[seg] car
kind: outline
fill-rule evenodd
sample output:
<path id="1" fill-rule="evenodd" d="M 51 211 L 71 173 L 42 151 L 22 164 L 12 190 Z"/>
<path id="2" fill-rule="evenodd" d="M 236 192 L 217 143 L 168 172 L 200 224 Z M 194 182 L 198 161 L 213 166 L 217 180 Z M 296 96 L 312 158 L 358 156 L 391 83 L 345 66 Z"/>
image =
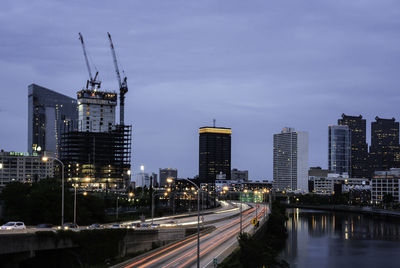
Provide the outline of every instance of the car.
<path id="1" fill-rule="evenodd" d="M 152 229 L 160 227 L 160 224 L 151 224 L 151 228 L 154 228 Z"/>
<path id="2" fill-rule="evenodd" d="M 122 225 L 120 224 L 114 224 L 110 227 L 114 229 L 122 228 Z"/>
<path id="3" fill-rule="evenodd" d="M 77 229 L 79 228 L 77 224 L 69 222 L 70 223 L 65 223 L 61 226 L 58 227 L 58 229 L 68 230 L 71 229 Z"/>
<path id="4" fill-rule="evenodd" d="M 129 229 L 135 229 L 137 226 L 137 224 L 133 223 L 126 225 L 126 228 Z"/>
<path id="5" fill-rule="evenodd" d="M 87 227 L 89 229 L 103 229 L 104 227 L 105 226 L 99 223 L 95 223 Z"/>
<path id="6" fill-rule="evenodd" d="M 40 224 L 39 224 L 35 227 L 38 229 L 48 228 L 52 228 L 53 227 L 52 224 L 46 223 L 42 223 Z"/>
<path id="7" fill-rule="evenodd" d="M 1 226 L 1 230 L 25 230 L 26 228 L 25 224 L 22 222 L 9 222 Z"/>

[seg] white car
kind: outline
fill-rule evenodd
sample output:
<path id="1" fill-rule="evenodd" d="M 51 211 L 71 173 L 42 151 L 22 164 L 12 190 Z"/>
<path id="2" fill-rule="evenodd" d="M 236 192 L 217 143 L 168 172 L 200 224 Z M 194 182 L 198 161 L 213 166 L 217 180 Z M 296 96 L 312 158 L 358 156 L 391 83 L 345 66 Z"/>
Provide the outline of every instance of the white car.
<path id="1" fill-rule="evenodd" d="M 1 226 L 1 230 L 15 230 L 13 229 L 21 230 L 25 230 L 26 228 L 25 224 L 22 222 L 9 222 Z"/>

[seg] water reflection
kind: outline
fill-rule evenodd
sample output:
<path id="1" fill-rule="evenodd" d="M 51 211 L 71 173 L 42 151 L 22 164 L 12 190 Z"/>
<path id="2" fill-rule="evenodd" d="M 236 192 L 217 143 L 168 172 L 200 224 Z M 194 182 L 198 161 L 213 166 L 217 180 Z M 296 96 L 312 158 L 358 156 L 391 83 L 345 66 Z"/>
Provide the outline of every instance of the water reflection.
<path id="1" fill-rule="evenodd" d="M 294 267 L 354 267 L 360 265 L 367 267 L 400 267 L 398 263 L 397 257 L 400 252 L 400 225 L 399 221 L 376 219 L 366 216 L 357 214 L 298 209 L 291 209 L 287 211 L 288 219 L 286 223 L 289 235 L 287 245 L 281 257 L 285 259 Z"/>

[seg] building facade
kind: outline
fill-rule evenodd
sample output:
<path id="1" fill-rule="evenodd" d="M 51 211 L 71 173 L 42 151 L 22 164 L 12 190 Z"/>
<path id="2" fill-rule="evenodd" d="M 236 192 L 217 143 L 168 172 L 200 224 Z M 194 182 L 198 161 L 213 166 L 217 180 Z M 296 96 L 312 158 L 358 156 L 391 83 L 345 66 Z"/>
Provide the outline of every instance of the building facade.
<path id="1" fill-rule="evenodd" d="M 348 126 L 344 125 L 333 125 L 329 127 L 329 137 L 328 164 L 328 168 L 332 173 L 343 174 L 351 174 L 351 132 Z"/>
<path id="2" fill-rule="evenodd" d="M 280 191 L 295 191 L 308 192 L 308 133 L 304 132 L 296 131 L 292 128 L 283 128 L 280 134 L 274 134 L 273 146 L 273 170 L 274 188 Z"/>
<path id="3" fill-rule="evenodd" d="M 342 118 L 338 120 L 338 125 L 344 125 L 348 126 L 351 132 L 351 163 L 350 176 L 358 178 L 370 178 L 369 170 L 368 155 L 368 145 L 366 141 L 366 120 L 362 118 L 362 115 L 358 116 L 351 116 L 342 114 Z"/>
<path id="4" fill-rule="evenodd" d="M 310 188 L 310 192 L 317 194 L 326 195 L 331 195 L 335 193 L 335 188 L 342 192 L 349 192 L 353 190 L 358 190 L 356 191 L 365 190 L 371 190 L 370 182 L 369 179 L 363 178 L 349 178 L 348 175 L 343 175 L 339 174 L 329 173 L 326 177 L 316 176 L 309 176 L 309 184 L 313 186 Z"/>
<path id="5" fill-rule="evenodd" d="M 8 152 L 0 151 L 0 187 L 4 187 L 6 185 L 11 182 L 16 182 L 29 183 L 36 182 L 42 179 L 54 177 L 54 165 L 53 161 L 42 162 L 41 156 L 36 153 L 28 154 L 30 153 Z"/>
<path id="6" fill-rule="evenodd" d="M 400 160 L 399 154 L 400 150 L 399 141 L 399 122 L 395 122 L 395 118 L 390 119 L 386 119 L 375 117 L 376 121 L 371 123 L 371 135 L 370 158 L 371 174 L 372 176 L 374 171 L 382 171 L 389 170 L 392 168 L 396 168 L 400 167 Z"/>
<path id="7" fill-rule="evenodd" d="M 28 85 L 28 152 L 31 154 L 37 151 L 47 151 L 59 154 L 61 139 L 62 134 L 66 131 L 76 129 L 78 116 L 77 107 L 77 100 L 43 87 L 34 84 Z"/>
<path id="8" fill-rule="evenodd" d="M 239 170 L 234 168 L 231 172 L 231 180 L 237 181 L 241 181 L 246 182 L 248 181 L 248 170 Z"/>
<path id="9" fill-rule="evenodd" d="M 177 169 L 169 168 L 161 168 L 159 169 L 160 187 L 164 187 L 168 184 L 167 181 L 168 178 L 171 178 L 175 180 L 178 178 L 178 173 Z"/>
<path id="10" fill-rule="evenodd" d="M 221 173 L 226 175 L 226 179 L 230 180 L 231 176 L 231 136 L 232 132 L 230 128 L 214 127 L 203 127 L 199 129 L 199 183 L 215 183 L 216 175 Z"/>
<path id="11" fill-rule="evenodd" d="M 393 202 L 400 203 L 400 193 L 399 189 L 400 181 L 400 168 L 392 168 L 388 171 L 376 171 L 371 181 L 372 186 L 371 201 L 375 204 L 379 204 L 384 202 L 385 195 L 389 195 L 393 197 Z"/>
<path id="12" fill-rule="evenodd" d="M 95 90 L 91 90 L 85 89 L 77 92 L 78 105 L 79 127 L 79 131 L 94 132 L 101 132 L 112 131 L 115 126 L 115 111 L 117 103 L 117 93 Z"/>

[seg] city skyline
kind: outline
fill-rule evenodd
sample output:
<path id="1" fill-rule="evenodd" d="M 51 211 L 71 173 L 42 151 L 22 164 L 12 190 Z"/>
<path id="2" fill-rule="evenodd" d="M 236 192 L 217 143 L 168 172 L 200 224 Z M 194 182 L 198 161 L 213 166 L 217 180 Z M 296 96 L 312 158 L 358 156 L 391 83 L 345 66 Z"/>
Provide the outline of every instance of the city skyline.
<path id="1" fill-rule="evenodd" d="M 267 4 L 260 2 L 250 5 L 234 1 L 229 6 L 208 1 L 200 3 L 150 1 L 145 4 L 137 2 L 112 5 L 102 1 L 90 17 L 94 20 L 89 22 L 83 12 L 91 7 L 88 3 L 70 4 L 47 2 L 36 4 L 28 2 L 3 4 L 0 31 L 3 37 L 0 60 L 3 97 L 0 101 L 0 119 L 6 127 L 0 133 L 0 149 L 7 151 L 27 151 L 27 86 L 34 83 L 74 98 L 76 91 L 82 89 L 88 80 L 77 32 L 83 32 L 91 58 L 98 68 L 104 89 L 117 90 L 106 32 L 111 31 L 123 67 L 129 78 L 130 90 L 126 100 L 126 123 L 133 124 L 133 172 L 137 173 L 141 164 L 146 165 L 146 170 L 156 172 L 161 167 L 176 167 L 182 177 L 192 177 L 198 174 L 198 127 L 211 124 L 213 118 L 217 118 L 217 126 L 232 127 L 232 168 L 249 170 L 250 179 L 272 179 L 272 136 L 283 127 L 289 126 L 309 132 L 310 138 L 309 166 L 327 167 L 327 125 L 335 123 L 340 114 L 361 115 L 367 120 L 367 142 L 370 146 L 370 125 L 375 117 L 400 119 L 396 107 L 398 97 L 397 72 L 399 68 L 399 39 L 397 29 L 400 19 L 396 15 L 400 5 L 391 1 L 383 1 L 378 4 L 336 2 L 327 4 L 314 2 L 312 8 L 304 3 L 292 3 L 293 10 L 282 4 Z M 101 20 L 94 19 L 104 13 L 110 16 Z M 54 12 L 58 8 L 64 12 Z"/>

